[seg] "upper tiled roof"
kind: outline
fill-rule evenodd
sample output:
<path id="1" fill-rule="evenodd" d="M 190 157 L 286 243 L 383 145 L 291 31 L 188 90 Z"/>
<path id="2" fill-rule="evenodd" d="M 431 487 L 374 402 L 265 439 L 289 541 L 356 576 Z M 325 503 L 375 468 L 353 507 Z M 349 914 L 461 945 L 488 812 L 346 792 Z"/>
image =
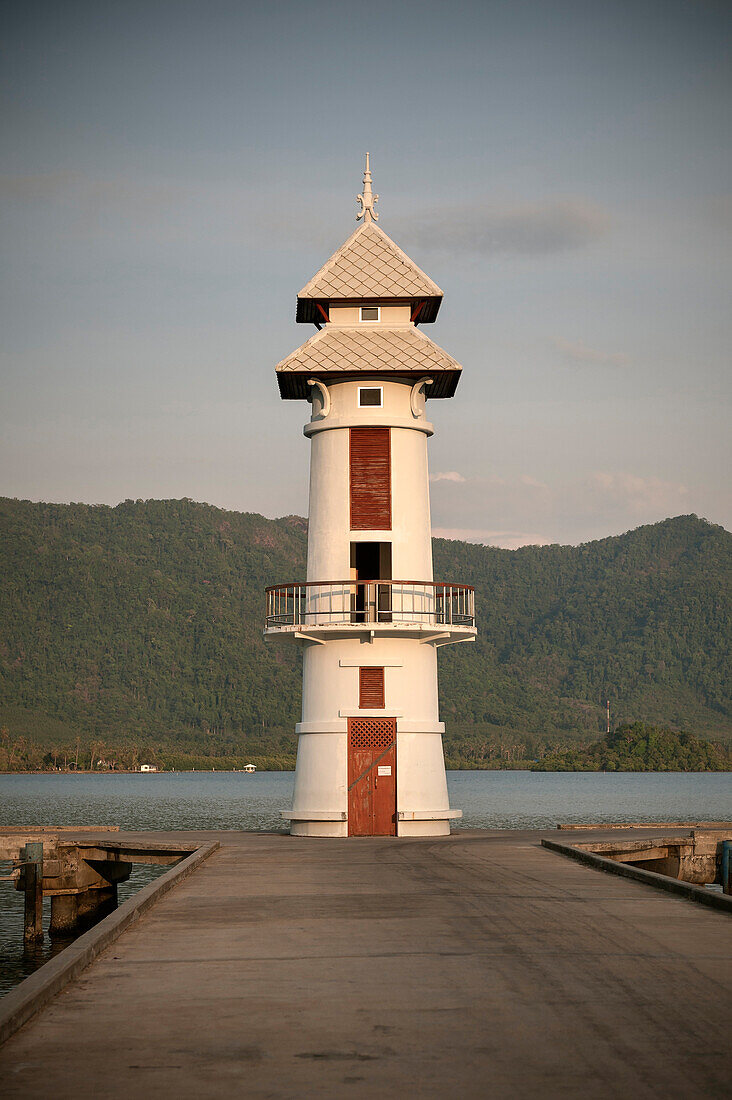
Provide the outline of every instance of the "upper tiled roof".
<path id="1" fill-rule="evenodd" d="M 399 299 L 442 298 L 443 292 L 374 222 L 370 221 L 359 226 L 349 239 L 339 248 L 299 293 L 298 299 L 318 299 L 322 300 L 384 298 Z"/>
<path id="2" fill-rule="evenodd" d="M 398 374 L 435 375 L 435 381 L 426 391 L 429 397 L 449 397 L 454 392 L 462 368 L 454 359 L 413 326 L 361 328 L 337 327 L 329 324 L 279 363 L 276 368 L 282 397 L 298 398 L 308 396 L 307 378 L 327 374 L 349 374 L 390 372 Z"/>

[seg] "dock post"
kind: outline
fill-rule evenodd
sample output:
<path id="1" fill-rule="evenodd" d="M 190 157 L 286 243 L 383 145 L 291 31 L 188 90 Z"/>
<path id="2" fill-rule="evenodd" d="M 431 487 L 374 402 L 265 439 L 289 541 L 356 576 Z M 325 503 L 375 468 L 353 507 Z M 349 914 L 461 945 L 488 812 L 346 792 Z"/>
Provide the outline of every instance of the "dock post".
<path id="1" fill-rule="evenodd" d="M 24 882 L 24 943 L 28 944 L 42 941 L 43 937 L 42 919 L 43 913 L 43 842 L 29 842 L 21 850 L 21 856 L 24 864 L 23 868 Z"/>
<path id="2" fill-rule="evenodd" d="M 723 892 L 728 895 L 732 895 L 732 840 L 724 840 L 722 844 L 721 880 Z"/>
<path id="3" fill-rule="evenodd" d="M 78 894 L 61 894 L 51 896 L 51 918 L 49 933 L 52 938 L 67 938 L 76 935 L 78 927 Z"/>

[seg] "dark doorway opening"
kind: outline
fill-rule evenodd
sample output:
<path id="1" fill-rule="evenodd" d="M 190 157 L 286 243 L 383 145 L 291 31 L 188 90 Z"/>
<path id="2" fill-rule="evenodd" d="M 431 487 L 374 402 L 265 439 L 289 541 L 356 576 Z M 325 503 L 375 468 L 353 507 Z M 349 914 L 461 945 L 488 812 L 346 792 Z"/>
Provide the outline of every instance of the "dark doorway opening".
<path id="1" fill-rule="evenodd" d="M 351 579 L 354 583 L 352 598 L 352 622 L 391 622 L 391 586 L 388 582 L 392 581 L 392 544 L 388 542 L 351 542 Z"/>

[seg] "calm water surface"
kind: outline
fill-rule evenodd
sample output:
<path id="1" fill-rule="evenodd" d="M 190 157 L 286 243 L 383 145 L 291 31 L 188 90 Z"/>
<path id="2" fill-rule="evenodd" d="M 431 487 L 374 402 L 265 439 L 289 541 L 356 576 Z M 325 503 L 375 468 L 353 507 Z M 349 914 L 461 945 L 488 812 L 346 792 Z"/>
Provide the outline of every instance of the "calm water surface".
<path id="1" fill-rule="evenodd" d="M 119 825 L 121 829 L 225 829 L 268 830 L 284 828 L 279 811 L 291 805 L 294 772 L 255 773 L 189 772 L 142 775 L 86 775 L 82 774 L 0 775 L 0 825 Z M 470 771 L 447 773 L 451 804 L 465 812 L 460 828 L 543 828 L 560 822 L 616 822 L 620 821 L 721 820 L 732 815 L 732 775 L 728 773 L 551 773 Z"/>
<path id="2" fill-rule="evenodd" d="M 143 775 L 0 775 L 0 825 L 119 825 L 121 829 L 216 829 L 275 830 L 284 828 L 279 811 L 291 805 L 294 773 L 255 773 L 196 772 Z M 451 806 L 463 809 L 464 816 L 457 828 L 546 828 L 559 822 L 680 821 L 729 820 L 732 816 L 732 776 L 728 773 L 551 773 L 476 771 L 447 773 Z M 0 882 L 0 994 L 6 992 L 50 957 L 53 951 L 47 936 L 43 945 L 24 957 L 22 946 L 22 896 L 7 882 Z M 141 865 L 119 889 L 121 901 L 165 869 Z M 46 929 L 50 913 L 50 902 L 44 906 Z"/>

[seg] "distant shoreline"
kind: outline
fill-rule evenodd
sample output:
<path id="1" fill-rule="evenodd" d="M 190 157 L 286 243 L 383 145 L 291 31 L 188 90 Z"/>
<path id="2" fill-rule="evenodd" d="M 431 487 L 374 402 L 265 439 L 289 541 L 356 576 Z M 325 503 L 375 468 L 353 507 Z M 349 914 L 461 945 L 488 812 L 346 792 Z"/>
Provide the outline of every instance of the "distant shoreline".
<path id="1" fill-rule="evenodd" d="M 229 775 L 280 774 L 294 774 L 295 769 L 271 769 L 258 767 L 255 773 L 247 772 L 242 769 L 207 768 L 187 769 L 169 769 L 152 772 L 141 772 L 137 770 L 93 771 L 88 769 L 60 770 L 0 770 L 0 776 L 22 775 L 31 776 L 61 775 L 68 776 L 80 775 L 89 776 L 144 776 L 148 778 L 170 775 L 208 775 L 212 774 Z M 681 774 L 728 774 L 732 772 L 732 767 L 712 769 L 684 769 L 640 770 L 629 768 L 606 769 L 570 768 L 541 769 L 526 767 L 451 767 L 447 764 L 446 771 L 451 773 L 470 772 L 520 772 L 534 774 L 599 774 L 612 775 L 617 774 L 650 775 Z"/>

